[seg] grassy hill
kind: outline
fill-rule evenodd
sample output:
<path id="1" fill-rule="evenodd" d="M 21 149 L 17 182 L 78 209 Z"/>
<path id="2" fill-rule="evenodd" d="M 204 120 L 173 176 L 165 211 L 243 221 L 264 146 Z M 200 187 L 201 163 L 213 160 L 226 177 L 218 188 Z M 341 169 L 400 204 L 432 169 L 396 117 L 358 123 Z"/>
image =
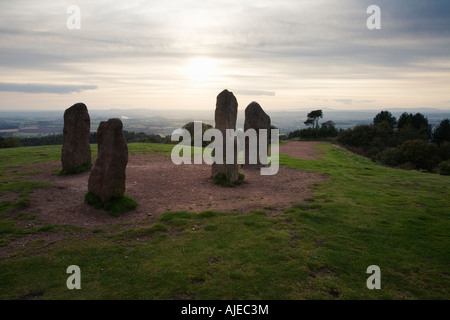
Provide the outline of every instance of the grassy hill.
<path id="1" fill-rule="evenodd" d="M 236 212 L 165 212 L 156 223 L 136 228 L 121 224 L 92 229 L 45 224 L 36 217 L 22 212 L 29 204 L 32 191 L 46 184 L 32 182 L 32 177 L 39 169 L 38 162 L 59 160 L 61 146 L 0 149 L 0 299 L 301 299 L 450 299 L 450 177 L 386 168 L 331 144 L 325 143 L 318 147 L 325 153 L 321 161 L 294 159 L 280 155 L 281 165 L 326 174 L 329 181 L 313 186 L 315 195 L 304 203 L 285 208 L 277 217 L 269 217 L 273 207 L 259 208 L 246 216 Z M 159 144 L 129 144 L 130 152 L 152 152 L 169 155 L 171 146 Z M 368 290 L 366 268 L 375 264 L 381 269 L 381 290 Z M 81 290 L 68 290 L 66 268 L 77 264 L 81 270 Z M 48 243 L 52 236 L 60 240 Z M 28 236 L 34 236 L 33 241 L 26 241 Z"/>

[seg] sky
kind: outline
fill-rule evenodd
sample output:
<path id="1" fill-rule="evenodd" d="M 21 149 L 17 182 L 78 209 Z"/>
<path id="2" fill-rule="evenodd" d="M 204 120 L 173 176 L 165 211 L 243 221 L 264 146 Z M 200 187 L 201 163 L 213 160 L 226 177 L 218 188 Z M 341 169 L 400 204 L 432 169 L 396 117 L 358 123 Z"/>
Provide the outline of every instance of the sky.
<path id="1" fill-rule="evenodd" d="M 437 108 L 450 111 L 450 0 L 276 0 L 236 0 L 92 1 L 52 1 L 0 0 L 0 110 L 63 110 L 78 102 L 84 102 L 89 109 L 103 109 L 214 110 L 217 95 L 226 88 L 236 95 L 240 109 L 254 101 L 259 102 L 265 111 L 276 111 L 315 108 L 388 110 L 392 108 Z M 368 29 L 367 22 L 373 14 L 366 11 L 371 4 L 380 7 L 380 29 Z M 80 29 L 68 28 L 68 21 L 74 23 L 72 5 L 80 9 Z"/>

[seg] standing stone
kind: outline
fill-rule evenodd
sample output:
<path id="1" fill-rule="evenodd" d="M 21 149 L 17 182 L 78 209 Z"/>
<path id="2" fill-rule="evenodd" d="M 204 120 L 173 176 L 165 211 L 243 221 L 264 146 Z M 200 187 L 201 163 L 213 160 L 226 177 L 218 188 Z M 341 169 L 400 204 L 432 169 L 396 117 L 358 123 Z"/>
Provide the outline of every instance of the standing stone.
<path id="1" fill-rule="evenodd" d="M 63 142 L 61 159 L 63 172 L 68 173 L 74 173 L 78 170 L 83 169 L 88 170 L 91 166 L 91 150 L 89 142 L 90 128 L 90 117 L 86 105 L 82 103 L 78 103 L 65 110 L 64 115 Z"/>
<path id="2" fill-rule="evenodd" d="M 237 111 L 238 105 L 237 100 L 233 94 L 227 90 L 223 90 L 217 97 L 215 113 L 215 128 L 221 131 L 223 140 L 223 164 L 212 163 L 212 177 L 214 178 L 218 174 L 222 173 L 229 182 L 236 182 L 239 178 L 238 172 L 236 140 L 233 137 L 234 149 L 234 164 L 226 164 L 226 139 L 227 141 L 226 129 L 236 129 Z"/>
<path id="3" fill-rule="evenodd" d="M 91 172 L 88 183 L 88 191 L 98 197 L 103 203 L 123 197 L 125 191 L 126 169 L 128 158 L 128 148 L 123 129 L 123 125 L 120 119 L 115 118 L 100 122 L 97 133 L 98 155 L 94 166 Z"/>
<path id="4" fill-rule="evenodd" d="M 266 152 L 268 152 L 269 147 L 270 135 L 271 120 L 269 116 L 265 113 L 261 106 L 256 102 L 251 102 L 245 110 L 245 116 L 244 129 L 245 133 L 248 129 L 255 129 L 257 136 L 257 161 L 256 166 L 261 166 L 261 160 L 259 154 L 260 146 L 259 139 L 260 129 L 266 129 L 267 137 L 267 148 Z M 249 159 L 249 141 L 246 137 L 245 144 L 245 164 L 248 165 L 250 164 Z"/>

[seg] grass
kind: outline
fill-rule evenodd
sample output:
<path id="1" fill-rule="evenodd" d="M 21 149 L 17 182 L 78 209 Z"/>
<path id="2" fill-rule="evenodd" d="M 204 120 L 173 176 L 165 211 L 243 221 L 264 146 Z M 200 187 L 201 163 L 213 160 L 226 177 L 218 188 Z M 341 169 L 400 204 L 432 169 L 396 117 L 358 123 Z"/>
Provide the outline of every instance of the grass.
<path id="1" fill-rule="evenodd" d="M 79 174 L 90 170 L 92 166 L 92 163 L 86 163 L 77 167 L 69 169 L 70 170 L 61 170 L 59 173 L 59 175 L 66 175 Z"/>
<path id="2" fill-rule="evenodd" d="M 301 203 L 289 207 L 274 217 L 268 217 L 272 207 L 256 210 L 246 215 L 235 212 L 206 211 L 199 213 L 187 211 L 167 212 L 160 216 L 155 223 L 134 227 L 124 224 L 89 230 L 83 228 L 67 230 L 51 225 L 41 225 L 39 234 L 71 231 L 75 235 L 45 247 L 45 240 L 29 242 L 9 257 L 0 259 L 0 299 L 18 299 L 32 297 L 43 299 L 445 299 L 450 299 L 449 241 L 450 191 L 450 177 L 386 168 L 331 144 L 325 143 L 318 147 L 323 153 L 320 161 L 293 159 L 281 154 L 279 164 L 292 168 L 322 173 L 328 177 L 328 182 L 313 185 L 314 196 Z M 15 233 L 19 236 L 18 214 L 4 213 L 13 203 L 1 203 L 0 210 L 5 215 L 0 222 L 1 239 Z M 68 290 L 65 284 L 67 279 L 66 268 L 74 264 L 81 268 L 81 290 Z M 381 270 L 381 290 L 368 290 L 366 268 L 371 265 L 378 265 Z M 135 146 L 130 144 L 130 151 L 170 155 L 170 149 L 163 145 L 141 144 Z M 16 166 L 25 151 L 10 149 L 7 161 L 0 150 L 0 169 Z M 6 174 L 9 178 L 25 177 L 20 171 Z M 42 151 L 48 153 L 48 160 L 54 160 L 49 149 Z"/>
<path id="3" fill-rule="evenodd" d="M 112 216 L 117 217 L 129 211 L 136 209 L 138 205 L 136 201 L 129 196 L 125 195 L 120 198 L 113 199 L 107 202 L 103 203 L 95 194 L 89 192 L 84 196 L 84 201 L 96 209 L 105 209 L 108 213 L 108 214 Z"/>

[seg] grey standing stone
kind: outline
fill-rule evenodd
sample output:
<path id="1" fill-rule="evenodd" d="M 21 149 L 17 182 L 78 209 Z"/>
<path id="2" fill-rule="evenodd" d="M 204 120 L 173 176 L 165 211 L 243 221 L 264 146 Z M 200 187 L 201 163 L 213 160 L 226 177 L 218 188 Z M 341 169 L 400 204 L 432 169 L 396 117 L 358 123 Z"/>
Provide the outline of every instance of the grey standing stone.
<path id="1" fill-rule="evenodd" d="M 260 105 L 256 102 L 251 102 L 245 110 L 245 114 L 244 131 L 247 131 L 249 129 L 255 129 L 257 136 L 257 161 L 256 166 L 261 166 L 261 160 L 259 155 L 260 145 L 259 141 L 260 129 L 265 129 L 267 134 L 267 144 L 266 153 L 269 150 L 270 136 L 271 119 L 264 111 Z M 245 164 L 248 165 L 250 164 L 249 159 L 249 141 L 246 137 L 245 144 Z M 255 152 L 255 150 L 252 151 Z"/>
<path id="2" fill-rule="evenodd" d="M 234 147 L 234 164 L 226 164 L 226 129 L 236 129 L 237 112 L 238 106 L 237 100 L 233 94 L 227 90 L 223 90 L 217 97 L 215 113 L 215 128 L 221 131 L 223 140 L 223 164 L 212 163 L 212 176 L 213 178 L 218 174 L 222 173 L 229 182 L 235 182 L 239 180 L 237 158 L 237 144 L 235 139 L 233 139 Z"/>
<path id="3" fill-rule="evenodd" d="M 64 115 L 63 142 L 61 159 L 63 172 L 67 173 L 71 173 L 84 166 L 86 170 L 90 169 L 91 163 L 91 150 L 89 142 L 90 128 L 90 117 L 86 105 L 82 103 L 78 103 L 65 110 Z"/>
<path id="4" fill-rule="evenodd" d="M 103 203 L 115 199 L 123 197 L 125 190 L 126 172 L 126 168 L 128 160 L 128 146 L 124 134 L 122 120 L 115 118 L 107 121 L 102 121 L 99 125 L 97 133 L 98 155 L 94 166 L 91 172 L 88 183 L 88 191 L 98 197 Z"/>

